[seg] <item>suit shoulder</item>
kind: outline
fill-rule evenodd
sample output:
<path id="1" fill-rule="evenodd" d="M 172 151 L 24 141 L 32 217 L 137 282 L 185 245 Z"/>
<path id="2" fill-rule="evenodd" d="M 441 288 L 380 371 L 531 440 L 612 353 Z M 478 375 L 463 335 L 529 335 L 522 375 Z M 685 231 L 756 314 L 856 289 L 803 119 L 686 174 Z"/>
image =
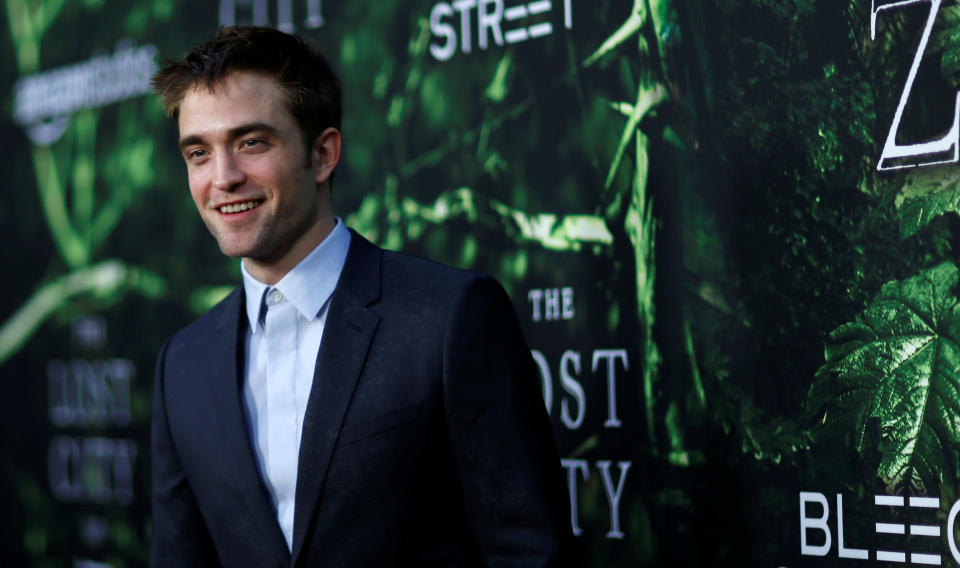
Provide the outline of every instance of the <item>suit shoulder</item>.
<path id="1" fill-rule="evenodd" d="M 397 286 L 407 289 L 416 289 L 428 294 L 457 295 L 463 293 L 464 289 L 472 288 L 484 282 L 488 282 L 500 287 L 492 277 L 466 269 L 459 268 L 428 259 L 400 252 L 385 250 L 382 265 L 384 279 L 388 286 Z"/>
<path id="2" fill-rule="evenodd" d="M 493 277 L 403 253 L 385 251 L 382 264 L 382 314 L 415 318 L 420 322 L 429 322 L 440 329 L 449 324 L 451 319 L 466 311 L 486 312 L 485 316 L 494 317 L 509 314 L 515 318 L 515 307 L 502 285 Z"/>
<path id="3" fill-rule="evenodd" d="M 172 348 L 186 343 L 190 343 L 207 338 L 219 328 L 232 323 L 232 319 L 238 317 L 238 311 L 242 298 L 242 288 L 238 287 L 216 305 L 174 334 L 169 340 Z"/>

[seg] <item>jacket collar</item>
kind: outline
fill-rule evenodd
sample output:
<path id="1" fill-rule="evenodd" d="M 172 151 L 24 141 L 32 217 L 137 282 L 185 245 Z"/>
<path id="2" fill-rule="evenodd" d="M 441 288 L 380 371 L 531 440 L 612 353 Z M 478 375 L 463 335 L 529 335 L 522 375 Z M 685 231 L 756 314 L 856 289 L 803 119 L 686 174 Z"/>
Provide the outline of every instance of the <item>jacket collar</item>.
<path id="1" fill-rule="evenodd" d="M 335 218 L 335 225 L 331 233 L 292 269 L 274 285 L 270 286 L 255 279 L 246 269 L 245 263 L 241 263 L 241 268 L 245 298 L 245 308 L 250 330 L 255 334 L 262 330 L 264 304 L 263 299 L 266 291 L 273 288 L 278 289 L 306 321 L 311 321 L 315 319 L 333 292 L 340 276 L 347 256 L 352 235 L 340 218 Z"/>
<path id="2" fill-rule="evenodd" d="M 242 287 L 238 287 L 215 309 L 220 311 L 214 315 L 215 333 L 209 334 L 202 348 L 211 354 L 209 359 L 198 364 L 205 366 L 203 374 L 212 378 L 207 383 L 213 391 L 210 395 L 212 402 L 212 414 L 216 416 L 222 442 L 220 466 L 227 487 L 235 487 L 237 494 L 242 495 L 250 512 L 249 518 L 236 521 L 250 526 L 244 532 L 261 535 L 261 545 L 268 556 L 289 559 L 289 553 L 266 489 L 260 478 L 251 446 L 241 398 L 244 363 L 244 347 L 247 325 L 244 309 L 244 295 Z"/>
<path id="3" fill-rule="evenodd" d="M 331 459 L 349 404 L 362 371 L 380 319 L 370 307 L 379 299 L 381 288 L 380 274 L 382 251 L 352 231 L 351 245 L 340 280 L 332 296 L 304 421 L 298 468 L 293 543 L 293 565 L 295 565 L 319 510 L 322 506 L 321 499 Z"/>

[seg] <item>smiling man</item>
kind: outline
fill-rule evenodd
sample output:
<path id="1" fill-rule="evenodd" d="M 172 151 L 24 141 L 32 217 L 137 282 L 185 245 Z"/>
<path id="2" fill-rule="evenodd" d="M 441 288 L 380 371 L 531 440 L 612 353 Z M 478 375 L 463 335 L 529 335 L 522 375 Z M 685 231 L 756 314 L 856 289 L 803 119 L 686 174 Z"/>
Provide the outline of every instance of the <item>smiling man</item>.
<path id="1" fill-rule="evenodd" d="M 340 156 L 340 134 L 334 126 L 327 127 L 313 140 L 306 142 L 293 117 L 283 104 L 285 96 L 277 81 L 265 80 L 262 73 L 239 70 L 228 75 L 212 87 L 192 86 L 179 103 L 180 148 L 186 162 L 190 189 L 202 218 L 226 255 L 245 258 L 244 266 L 255 279 L 268 284 L 276 283 L 329 234 L 335 225 L 329 202 L 329 179 Z M 324 186 L 325 199 L 319 199 L 319 186 Z"/>
<path id="2" fill-rule="evenodd" d="M 224 254 L 242 258 L 242 285 L 215 308 L 165 342 L 158 359 L 152 430 L 153 480 L 152 566 L 564 566 L 573 564 L 566 490 L 534 366 L 507 296 L 495 280 L 379 248 L 345 227 L 330 209 L 331 178 L 340 158 L 341 90 L 328 62 L 297 38 L 269 28 L 228 27 L 155 75 L 154 84 L 168 114 L 177 120 L 190 191 L 200 215 Z"/>

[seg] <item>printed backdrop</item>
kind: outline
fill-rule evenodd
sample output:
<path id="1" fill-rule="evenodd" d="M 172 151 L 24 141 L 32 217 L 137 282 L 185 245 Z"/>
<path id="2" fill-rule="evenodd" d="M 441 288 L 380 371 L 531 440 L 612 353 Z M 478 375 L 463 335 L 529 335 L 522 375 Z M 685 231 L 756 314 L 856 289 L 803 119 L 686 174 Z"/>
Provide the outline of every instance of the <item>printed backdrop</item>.
<path id="1" fill-rule="evenodd" d="M 481 0 L 377 2 L 303 0 L 137 1 L 3 0 L 0 81 L 4 141 L 0 321 L 0 566 L 145 566 L 149 547 L 149 416 L 154 355 L 164 339 L 214 304 L 239 282 L 238 262 L 222 257 L 193 209 L 173 125 L 149 91 L 149 78 L 162 58 L 179 56 L 222 24 L 258 23 L 300 33 L 328 53 L 344 79 L 345 153 L 334 186 L 335 211 L 376 243 L 495 275 L 510 292 L 538 367 L 569 487 L 572 525 L 585 566 L 777 566 L 960 565 L 956 520 L 960 510 L 960 216 L 960 7 L 955 0 Z"/>

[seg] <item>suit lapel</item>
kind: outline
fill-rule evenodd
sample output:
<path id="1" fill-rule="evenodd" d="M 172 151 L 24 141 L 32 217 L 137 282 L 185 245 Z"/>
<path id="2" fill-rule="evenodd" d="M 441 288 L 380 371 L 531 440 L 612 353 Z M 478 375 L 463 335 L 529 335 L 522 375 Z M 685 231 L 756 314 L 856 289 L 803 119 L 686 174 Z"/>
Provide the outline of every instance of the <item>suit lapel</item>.
<path id="1" fill-rule="evenodd" d="M 227 478 L 232 480 L 243 496 L 251 513 L 247 519 L 236 519 L 240 523 L 250 524 L 249 535 L 262 535 L 265 545 L 277 551 L 270 556 L 281 555 L 285 562 L 289 554 L 268 494 L 261 480 L 251 446 L 242 400 L 243 371 L 245 367 L 244 346 L 247 326 L 243 308 L 244 304 L 242 287 L 224 301 L 222 317 L 217 321 L 215 333 L 211 334 L 209 344 L 203 349 L 211 355 L 207 360 L 214 404 L 211 415 L 216 416 L 221 432 L 220 437 L 222 441 L 221 456 L 218 466 Z"/>
<path id="2" fill-rule="evenodd" d="M 351 244 L 345 265 L 330 304 L 304 420 L 299 459 L 294 524 L 292 565 L 295 565 L 318 508 L 334 448 L 348 407 L 361 373 L 379 321 L 379 316 L 367 307 L 380 296 L 380 263 L 381 251 L 351 230 Z"/>

